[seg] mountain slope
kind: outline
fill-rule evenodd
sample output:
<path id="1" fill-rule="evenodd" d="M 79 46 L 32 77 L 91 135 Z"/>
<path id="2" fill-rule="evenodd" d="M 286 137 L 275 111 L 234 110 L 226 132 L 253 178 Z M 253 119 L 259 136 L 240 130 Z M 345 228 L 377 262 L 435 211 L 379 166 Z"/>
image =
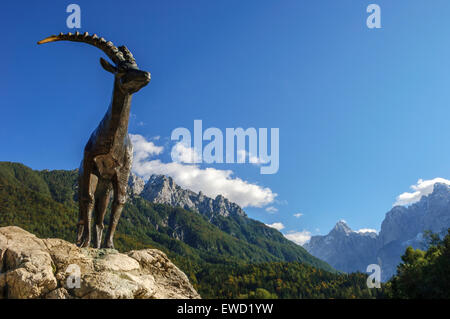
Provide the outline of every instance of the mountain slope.
<path id="1" fill-rule="evenodd" d="M 325 260 L 337 269 L 348 273 L 358 271 L 364 272 L 369 264 L 377 263 L 377 258 L 376 253 L 378 249 L 378 244 L 377 235 L 371 232 L 359 233 L 351 230 L 344 221 L 339 221 L 327 236 L 314 236 L 304 246 L 309 252 L 320 259 Z"/>
<path id="2" fill-rule="evenodd" d="M 74 190 L 75 185 L 71 187 L 69 183 L 64 183 L 64 187 L 53 187 L 53 197 L 45 178 L 50 173 L 45 171 L 41 172 L 36 172 L 21 164 L 5 162 L 0 162 L 0 226 L 6 226 L 13 225 L 18 226 L 42 237 L 58 237 L 73 242 L 75 238 L 74 228 L 76 223 L 77 210 L 77 206 L 73 200 Z M 72 182 L 76 175 L 75 171 L 66 171 L 63 173 L 57 170 L 54 176 L 60 175 L 63 182 L 66 178 Z M 68 196 L 64 197 L 65 192 L 69 192 Z M 54 200 L 59 197 L 60 201 Z"/>
<path id="3" fill-rule="evenodd" d="M 303 248 L 288 241 L 281 234 L 259 222 L 250 219 L 240 214 L 233 214 L 233 219 L 213 211 L 207 216 L 178 207 L 172 207 L 168 205 L 151 203 L 142 197 L 135 196 L 128 201 L 119 224 L 117 246 L 124 249 L 136 248 L 138 244 L 157 245 L 184 256 L 192 255 L 204 260 L 215 258 L 227 258 L 245 262 L 288 261 L 300 261 L 332 271 L 330 266 L 307 253 Z M 34 171 L 21 164 L 13 163 L 0 163 L 0 180 L 2 187 L 0 192 L 2 213 L 0 217 L 0 225 L 16 225 L 33 232 L 40 236 L 54 236 L 73 241 L 77 215 L 77 171 Z M 228 203 L 226 207 L 233 207 L 238 205 Z"/>
<path id="4" fill-rule="evenodd" d="M 425 230 L 444 235 L 450 226 L 450 185 L 436 183 L 432 193 L 423 197 L 417 202 L 407 207 L 401 206 L 393 207 L 387 214 L 382 223 L 380 233 L 360 233 L 353 231 L 343 222 L 338 222 L 333 230 L 325 236 L 313 236 L 309 242 L 303 246 L 313 255 L 327 262 L 337 269 L 345 272 L 360 271 L 364 272 L 369 264 L 380 264 L 382 272 L 382 280 L 386 281 L 394 275 L 397 266 L 401 261 L 401 257 L 407 247 L 421 248 L 425 245 L 424 238 Z"/>
<path id="5" fill-rule="evenodd" d="M 285 238 L 280 232 L 258 221 L 248 218 L 242 208 L 220 195 L 213 199 L 206 196 L 201 193 L 196 193 L 189 190 L 183 189 L 174 182 L 172 178 L 162 175 L 152 175 L 143 188 L 142 183 L 137 176 L 133 175 L 130 178 L 130 185 L 129 193 L 134 194 L 133 198 L 140 197 L 154 203 L 159 203 L 166 204 L 173 207 L 181 207 L 192 212 L 196 212 L 222 231 L 241 241 L 254 245 L 281 260 L 306 262 L 317 267 L 332 270 L 318 260 L 312 260 L 306 250 Z M 137 188 L 133 185 L 140 185 Z M 143 189 L 140 193 L 139 189 Z"/>
<path id="6" fill-rule="evenodd" d="M 121 218 L 115 240 L 116 247 L 122 252 L 133 249 L 156 248 L 165 252 L 174 263 L 186 273 L 196 288 L 206 297 L 216 296 L 219 287 L 211 287 L 213 279 L 207 275 L 212 272 L 229 273 L 237 267 L 250 263 L 262 263 L 296 261 L 334 272 L 329 265 L 312 256 L 301 247 L 289 242 L 277 231 L 239 214 L 231 214 L 226 217 L 220 214 L 214 214 L 207 216 L 195 211 L 189 211 L 179 207 L 174 207 L 164 204 L 155 204 L 139 196 L 133 196 L 127 203 Z M 0 162 L 0 226 L 16 225 L 41 237 L 58 237 L 74 243 L 78 212 L 77 197 L 77 170 L 65 171 L 34 171 L 23 165 L 16 163 Z"/>

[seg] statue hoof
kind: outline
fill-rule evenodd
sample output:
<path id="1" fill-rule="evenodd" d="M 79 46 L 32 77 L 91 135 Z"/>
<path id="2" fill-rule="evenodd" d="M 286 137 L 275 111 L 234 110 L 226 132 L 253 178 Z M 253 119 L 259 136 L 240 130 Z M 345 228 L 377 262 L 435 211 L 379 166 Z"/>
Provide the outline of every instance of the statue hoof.
<path id="1" fill-rule="evenodd" d="M 78 246 L 81 248 L 88 248 L 90 246 L 90 242 L 88 241 L 84 241 Z"/>
<path id="2" fill-rule="evenodd" d="M 90 246 L 90 240 L 89 236 L 83 236 L 83 237 L 78 243 L 77 241 L 77 246 L 81 248 L 86 248 Z"/>
<path id="3" fill-rule="evenodd" d="M 104 248 L 111 249 L 115 249 L 114 246 L 113 242 L 106 242 L 103 247 Z"/>

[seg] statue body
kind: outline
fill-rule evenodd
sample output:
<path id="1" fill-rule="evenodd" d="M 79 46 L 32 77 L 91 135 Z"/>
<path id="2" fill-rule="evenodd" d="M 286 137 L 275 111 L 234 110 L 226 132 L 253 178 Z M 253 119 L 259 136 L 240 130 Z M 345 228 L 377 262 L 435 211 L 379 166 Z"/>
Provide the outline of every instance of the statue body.
<path id="1" fill-rule="evenodd" d="M 91 241 L 92 213 L 95 212 L 94 221 L 94 247 L 114 248 L 113 237 L 125 203 L 127 199 L 127 191 L 128 179 L 132 164 L 132 145 L 128 135 L 128 124 L 130 112 L 132 95 L 150 82 L 150 72 L 139 70 L 133 56 L 125 46 L 117 48 L 111 43 L 94 35 L 69 33 L 48 37 L 37 44 L 64 40 L 88 43 L 102 49 L 117 65 L 112 65 L 104 59 L 100 59 L 101 64 L 104 69 L 114 74 L 114 87 L 111 103 L 103 119 L 92 134 L 84 150 L 84 156 L 79 169 L 79 219 L 77 229 L 77 245 L 81 247 L 88 247 Z M 113 200 L 109 225 L 103 245 L 101 245 L 104 225 L 104 219 L 112 192 Z"/>

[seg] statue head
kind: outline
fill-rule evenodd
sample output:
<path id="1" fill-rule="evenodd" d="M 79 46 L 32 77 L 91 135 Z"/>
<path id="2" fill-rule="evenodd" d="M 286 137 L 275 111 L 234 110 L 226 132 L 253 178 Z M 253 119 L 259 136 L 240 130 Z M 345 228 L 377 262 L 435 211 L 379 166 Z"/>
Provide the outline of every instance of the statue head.
<path id="1" fill-rule="evenodd" d="M 133 56 L 129 50 L 124 46 L 116 47 L 111 41 L 107 41 L 103 38 L 100 38 L 95 34 L 91 36 L 86 31 L 83 35 L 78 32 L 73 34 L 69 33 L 65 34 L 53 35 L 38 42 L 38 44 L 41 44 L 58 41 L 70 41 L 87 43 L 100 49 L 114 62 L 111 63 L 100 57 L 100 64 L 105 70 L 114 74 L 121 91 L 128 94 L 132 94 L 138 91 L 149 83 L 151 77 L 149 72 L 145 71 L 139 69 Z"/>

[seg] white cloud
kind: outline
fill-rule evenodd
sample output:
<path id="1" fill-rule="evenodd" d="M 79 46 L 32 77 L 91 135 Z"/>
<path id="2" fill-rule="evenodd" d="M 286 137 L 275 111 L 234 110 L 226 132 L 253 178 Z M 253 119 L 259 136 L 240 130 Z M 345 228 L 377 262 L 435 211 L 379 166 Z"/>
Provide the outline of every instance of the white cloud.
<path id="1" fill-rule="evenodd" d="M 360 233 L 365 233 L 369 232 L 373 233 L 377 233 L 378 232 L 374 229 L 366 228 L 362 228 L 364 229 L 360 229 L 355 232 Z"/>
<path id="2" fill-rule="evenodd" d="M 161 154 L 163 152 L 164 148 L 160 146 L 157 146 L 152 142 L 147 141 L 143 136 L 135 134 L 129 134 L 130 139 L 133 145 L 134 159 L 134 161 L 140 161 L 150 156 L 157 155 Z"/>
<path id="3" fill-rule="evenodd" d="M 406 192 L 399 195 L 396 199 L 396 201 L 393 206 L 401 205 L 405 206 L 416 202 L 420 200 L 422 196 L 429 195 L 433 190 L 435 183 L 441 183 L 445 184 L 450 185 L 450 180 L 442 178 L 435 178 L 431 180 L 425 180 L 419 179 L 417 184 L 413 185 L 410 187 L 414 192 Z"/>
<path id="4" fill-rule="evenodd" d="M 271 224 L 266 224 L 267 226 L 275 229 L 279 231 L 280 231 L 286 227 L 281 223 L 280 222 L 276 222 Z"/>
<path id="5" fill-rule="evenodd" d="M 299 218 L 304 215 L 301 213 L 297 213 L 293 215 L 295 216 L 293 217 Z"/>
<path id="6" fill-rule="evenodd" d="M 270 213 L 274 213 L 278 212 L 278 209 L 276 207 L 270 206 L 265 209 L 265 210 Z"/>
<path id="7" fill-rule="evenodd" d="M 151 159 L 151 155 L 159 155 L 162 151 L 162 147 L 155 146 L 152 142 L 147 142 L 141 135 L 131 135 L 134 146 L 135 158 L 133 164 L 133 172 L 141 176 L 145 179 L 149 178 L 152 174 L 161 174 L 171 176 L 178 185 L 196 192 L 202 191 L 207 196 L 214 198 L 220 194 L 232 201 L 243 207 L 253 206 L 260 207 L 273 203 L 277 195 L 269 188 L 257 185 L 233 176 L 232 170 L 220 170 L 213 168 L 207 168 L 203 169 L 196 165 L 178 163 L 176 162 L 164 163 L 157 159 Z M 185 148 L 178 148 L 183 153 L 179 155 L 183 157 L 193 154 L 182 145 Z"/>
<path id="8" fill-rule="evenodd" d="M 184 144 L 180 142 L 176 143 L 172 150 L 172 157 L 173 161 L 180 163 L 197 163 L 201 161 L 201 155 L 196 152 L 193 148 L 189 147 Z"/>
<path id="9" fill-rule="evenodd" d="M 311 236 L 311 234 L 309 231 L 305 230 L 301 231 L 293 231 L 289 232 L 286 234 L 284 234 L 285 237 L 290 240 L 297 244 L 302 246 L 303 245 L 310 240 Z"/>

